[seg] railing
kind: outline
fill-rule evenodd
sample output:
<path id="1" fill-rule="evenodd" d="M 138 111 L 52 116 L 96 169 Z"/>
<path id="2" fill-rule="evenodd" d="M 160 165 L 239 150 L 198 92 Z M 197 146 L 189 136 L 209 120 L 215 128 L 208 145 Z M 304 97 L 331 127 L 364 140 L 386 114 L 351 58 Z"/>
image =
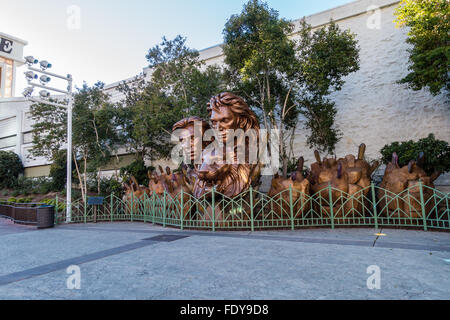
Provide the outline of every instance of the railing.
<path id="1" fill-rule="evenodd" d="M 385 189 L 372 185 L 351 195 L 329 186 L 313 195 L 308 195 L 293 189 L 287 189 L 272 197 L 252 189 L 234 198 L 229 198 L 214 190 L 200 199 L 196 199 L 192 195 L 182 192 L 171 197 L 170 193 L 146 195 L 140 200 L 134 197 L 124 200 L 113 195 L 107 196 L 102 206 L 90 206 L 79 200 L 72 204 L 72 223 L 82 223 L 108 221 L 139 221 L 180 228 L 208 229 L 213 231 L 220 230 L 296 229 L 308 227 L 370 226 L 376 227 L 391 226 L 450 230 L 450 218 L 449 195 L 419 183 L 399 194 L 395 194 Z M 65 212 L 61 211 L 57 213 L 57 223 L 65 222 Z"/>

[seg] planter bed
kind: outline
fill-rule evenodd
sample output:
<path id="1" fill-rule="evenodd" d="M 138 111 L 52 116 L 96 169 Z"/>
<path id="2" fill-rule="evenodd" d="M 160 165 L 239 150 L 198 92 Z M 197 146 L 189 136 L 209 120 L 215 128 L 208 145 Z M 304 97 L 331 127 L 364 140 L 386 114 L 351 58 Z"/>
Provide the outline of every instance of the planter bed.
<path id="1" fill-rule="evenodd" d="M 39 229 L 44 228 L 49 228 L 54 226 L 54 219 L 55 213 L 54 206 L 50 206 L 45 204 L 37 203 L 14 203 L 10 204 L 0 204 L 0 216 L 8 218 L 19 224 L 34 225 Z"/>

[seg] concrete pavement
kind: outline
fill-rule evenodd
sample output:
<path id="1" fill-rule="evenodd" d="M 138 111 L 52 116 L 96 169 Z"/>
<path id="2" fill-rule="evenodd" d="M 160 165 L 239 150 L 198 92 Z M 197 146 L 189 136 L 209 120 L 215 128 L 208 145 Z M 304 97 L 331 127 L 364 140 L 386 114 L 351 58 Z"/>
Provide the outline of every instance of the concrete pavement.
<path id="1" fill-rule="evenodd" d="M 291 231 L 237 232 L 223 232 L 183 231 L 140 223 L 113 223 L 66 225 L 44 230 L 10 224 L 0 218 L 0 299 L 450 299 L 450 233 L 441 232 L 388 229 L 311 229 Z M 70 264 L 80 267 L 80 289 L 69 289 L 67 268 Z M 376 266 L 380 271 L 380 289 L 368 289 L 367 280 L 371 275 L 369 266 Z M 170 240 L 171 235 L 182 236 Z"/>

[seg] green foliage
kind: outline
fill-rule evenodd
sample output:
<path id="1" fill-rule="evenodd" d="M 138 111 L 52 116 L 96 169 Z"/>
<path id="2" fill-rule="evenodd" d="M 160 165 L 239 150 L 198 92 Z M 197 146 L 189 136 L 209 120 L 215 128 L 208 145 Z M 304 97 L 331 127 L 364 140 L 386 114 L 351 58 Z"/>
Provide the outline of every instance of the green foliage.
<path id="1" fill-rule="evenodd" d="M 60 150 L 57 152 L 55 152 L 54 156 L 53 161 L 50 167 L 50 173 L 49 175 L 52 179 L 52 189 L 55 191 L 60 191 L 64 189 L 66 185 L 67 177 L 67 150 Z M 74 166 L 71 167 L 74 168 Z"/>
<path id="2" fill-rule="evenodd" d="M 227 73 L 228 78 L 235 90 L 245 97 L 255 110 L 261 116 L 265 126 L 269 129 L 275 125 L 277 115 L 275 109 L 283 105 L 285 96 L 288 91 L 288 86 L 282 80 L 292 73 L 292 64 L 295 64 L 295 43 L 287 37 L 293 30 L 293 25 L 289 21 L 278 18 L 278 12 L 270 8 L 264 3 L 257 0 L 250 0 L 239 15 L 232 15 L 226 23 L 223 31 L 224 37 L 223 51 L 225 55 L 225 62 L 228 68 Z"/>
<path id="3" fill-rule="evenodd" d="M 311 130 L 311 134 L 307 135 L 307 142 L 310 147 L 319 149 L 321 151 L 325 151 L 330 154 L 334 152 L 335 146 L 342 136 L 341 132 L 334 127 L 334 120 L 337 113 L 334 102 L 319 96 L 315 96 L 310 98 L 304 98 L 300 112 L 305 117 L 305 126 Z"/>
<path id="4" fill-rule="evenodd" d="M 421 139 L 416 142 L 411 140 L 402 142 L 393 142 L 392 144 L 386 145 L 382 148 L 380 152 L 382 155 L 382 161 L 386 164 L 391 161 L 393 152 L 397 153 L 399 157 L 399 165 L 403 166 L 407 165 L 409 161 L 417 159 L 420 152 L 424 152 L 425 158 L 425 163 L 423 168 L 429 176 L 434 172 L 437 171 L 442 173 L 450 171 L 450 147 L 448 142 L 435 139 L 434 135 L 430 134 L 428 137 Z"/>
<path id="5" fill-rule="evenodd" d="M 336 145 L 342 134 L 334 127 L 335 117 L 337 113 L 334 102 L 325 97 L 333 92 L 341 90 L 345 82 L 343 78 L 348 75 L 359 70 L 359 48 L 355 39 L 355 35 L 348 30 L 342 30 L 332 21 L 325 27 L 312 31 L 310 26 L 303 20 L 300 27 L 300 38 L 297 49 L 299 69 L 299 81 L 304 89 L 299 92 L 300 113 L 306 118 L 305 125 L 310 131 L 307 140 L 309 146 L 323 152 L 333 153 Z"/>
<path id="6" fill-rule="evenodd" d="M 188 48 L 185 44 L 186 39 L 178 35 L 174 40 L 168 40 L 164 37 L 162 42 L 149 50 L 146 57 L 152 70 L 152 76 L 150 82 L 146 82 L 142 77 L 138 77 L 132 81 L 122 83 L 118 88 L 125 95 L 125 99 L 119 103 L 117 110 L 121 113 L 118 117 L 122 129 L 121 134 L 122 140 L 126 142 L 130 152 L 134 152 L 139 158 L 154 160 L 169 157 L 172 145 L 170 138 L 172 125 L 182 118 L 194 115 L 207 117 L 207 110 L 206 105 L 210 97 L 223 89 L 223 76 L 219 68 L 211 66 L 202 69 L 203 63 L 199 61 L 198 51 Z"/>
<path id="7" fill-rule="evenodd" d="M 81 182 L 83 194 L 85 195 L 84 187 L 88 173 L 98 171 L 100 167 L 108 163 L 117 148 L 123 141 L 119 139 L 117 128 L 118 110 L 108 102 L 109 98 L 107 94 L 103 92 L 103 83 L 99 82 L 93 86 L 83 85 L 74 96 L 73 111 L 73 132 L 72 130 L 74 160 L 79 167 L 73 166 L 77 171 L 78 180 Z M 44 104 L 33 104 L 30 110 L 32 118 L 37 122 L 33 125 L 33 147 L 31 151 L 31 156 L 43 156 L 57 161 L 52 173 L 56 176 L 54 189 L 63 189 L 62 176 L 62 162 L 61 149 L 66 143 L 67 117 L 65 109 Z"/>
<path id="8" fill-rule="evenodd" d="M 40 202 L 48 205 L 55 206 L 56 209 L 57 207 L 58 212 L 61 212 L 66 210 L 66 204 L 64 201 L 60 200 L 59 199 L 57 203 L 56 200 L 57 199 L 45 199 Z"/>
<path id="9" fill-rule="evenodd" d="M 16 186 L 18 177 L 23 171 L 23 166 L 21 161 L 18 155 L 11 151 L 0 151 L 0 188 L 12 188 Z"/>
<path id="10" fill-rule="evenodd" d="M 173 103 L 184 113 L 192 115 L 193 114 L 206 115 L 206 104 L 211 96 L 220 84 L 220 71 L 215 67 L 209 67 L 204 71 L 200 70 L 204 63 L 199 60 L 199 55 L 198 51 L 187 47 L 185 43 L 186 39 L 179 35 L 172 40 L 167 40 L 164 36 L 161 43 L 150 49 L 146 57 L 149 63 L 149 67 L 153 69 L 151 84 L 157 91 L 171 97 Z"/>
<path id="11" fill-rule="evenodd" d="M 139 184 L 148 186 L 147 185 L 149 184 L 148 175 L 147 176 L 148 171 L 153 171 L 155 168 L 151 166 L 147 167 L 144 160 L 140 159 L 138 159 L 133 162 L 127 166 L 121 168 L 120 170 L 120 174 L 124 182 L 129 180 L 131 176 L 135 177 Z"/>
<path id="12" fill-rule="evenodd" d="M 448 0 L 402 0 L 395 13 L 397 17 L 396 21 L 398 26 L 410 27 L 407 42 L 413 46 L 409 51 L 410 73 L 398 82 L 408 84 L 408 87 L 414 90 L 419 90 L 426 86 L 433 95 L 437 95 L 444 89 L 449 94 L 450 85 L 449 80 L 449 62 L 450 48 L 449 44 L 450 24 L 450 5 Z"/>
<path id="13" fill-rule="evenodd" d="M 18 198 L 16 199 L 16 203 L 30 203 L 32 202 L 32 198 L 27 197 L 25 198 Z"/>
<path id="14" fill-rule="evenodd" d="M 115 178 L 113 177 L 109 177 L 111 178 L 102 178 L 100 181 L 100 195 L 105 197 L 110 195 L 113 194 L 118 197 L 123 193 L 123 190 L 122 183 Z"/>
<path id="15" fill-rule="evenodd" d="M 281 129 L 280 150 L 283 160 L 288 158 L 286 147 L 289 132 L 294 132 L 301 114 L 306 117 L 305 126 L 310 132 L 308 139 L 309 145 L 323 151 L 333 152 L 336 144 L 341 137 L 334 125 L 334 120 L 336 113 L 333 102 L 325 97 L 334 91 L 341 90 L 345 76 L 359 69 L 359 50 L 355 36 L 348 31 L 343 31 L 332 21 L 325 27 L 312 31 L 311 27 L 302 20 L 299 31 L 300 41 L 294 41 L 289 37 L 294 28 L 292 23 L 278 17 L 278 12 L 268 7 L 266 3 L 258 0 L 250 0 L 239 15 L 233 15 L 227 22 L 224 29 L 224 42 L 223 49 L 227 66 L 227 78 L 234 90 L 246 98 L 267 129 Z"/>
<path id="16" fill-rule="evenodd" d="M 54 190 L 52 188 L 53 185 L 52 180 L 46 177 L 28 178 L 24 177 L 20 177 L 17 181 L 16 189 L 12 192 L 14 196 L 21 195 L 38 194 L 46 194 Z"/>

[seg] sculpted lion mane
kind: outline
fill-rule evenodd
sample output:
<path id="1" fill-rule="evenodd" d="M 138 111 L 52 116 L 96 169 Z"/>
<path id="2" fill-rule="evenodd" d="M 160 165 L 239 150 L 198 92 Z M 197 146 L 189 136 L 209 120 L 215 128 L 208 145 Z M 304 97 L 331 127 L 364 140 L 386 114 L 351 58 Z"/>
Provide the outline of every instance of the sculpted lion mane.
<path id="1" fill-rule="evenodd" d="M 222 164 L 220 157 L 215 151 L 204 155 L 204 161 L 198 170 L 199 179 L 194 189 L 194 196 L 199 197 L 208 193 L 215 186 L 217 191 L 229 197 L 234 197 L 247 190 L 254 181 L 259 180 L 259 165 L 248 163 L 248 157 L 249 147 L 246 141 L 245 146 L 246 161 L 242 164 Z M 221 112 L 220 108 L 228 108 L 236 120 L 234 129 L 241 129 L 245 132 L 251 129 L 254 130 L 258 138 L 260 127 L 257 117 L 244 100 L 244 99 L 234 94 L 225 92 L 213 97 L 208 104 L 208 111 L 211 118 L 212 111 Z M 236 160 L 236 151 L 234 150 L 234 157 Z"/>

